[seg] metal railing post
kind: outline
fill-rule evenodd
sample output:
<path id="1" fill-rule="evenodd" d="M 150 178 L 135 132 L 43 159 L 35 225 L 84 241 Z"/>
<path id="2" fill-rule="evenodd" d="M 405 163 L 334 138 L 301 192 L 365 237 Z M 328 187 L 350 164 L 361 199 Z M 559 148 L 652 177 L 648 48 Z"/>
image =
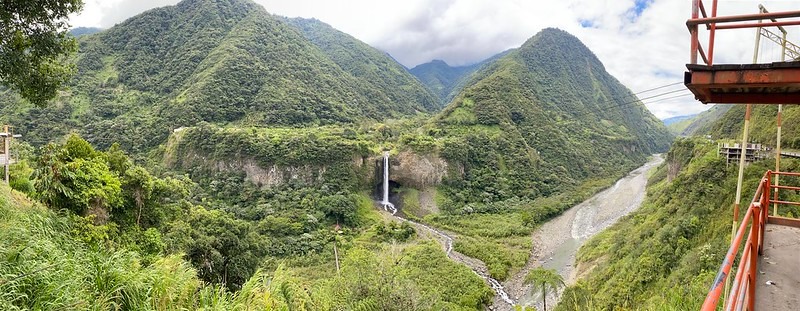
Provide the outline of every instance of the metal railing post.
<path id="1" fill-rule="evenodd" d="M 757 274 L 758 250 L 759 246 L 757 245 L 759 240 L 759 225 L 761 221 L 762 209 L 761 202 L 753 204 L 752 212 L 754 217 L 751 226 L 751 234 L 752 240 L 749 246 L 749 259 L 748 257 L 749 264 L 747 294 L 747 300 L 748 310 L 753 310 L 754 307 L 756 283 L 755 279 Z"/>
<path id="2" fill-rule="evenodd" d="M 699 46 L 698 35 L 698 25 L 693 25 L 689 27 L 691 38 L 690 48 L 691 52 L 690 59 L 690 64 L 697 64 L 697 60 L 698 54 L 697 56 Z M 700 0 L 692 0 L 692 13 L 691 18 L 696 20 L 699 16 L 699 10 Z"/>
<path id="3" fill-rule="evenodd" d="M 709 33 L 709 40 L 708 53 L 707 57 L 709 66 L 713 65 L 714 49 L 715 38 L 716 28 L 717 27 L 716 23 L 711 23 Z M 712 4 L 711 17 L 716 17 L 717 11 L 717 6 L 718 0 L 713 0 Z"/>

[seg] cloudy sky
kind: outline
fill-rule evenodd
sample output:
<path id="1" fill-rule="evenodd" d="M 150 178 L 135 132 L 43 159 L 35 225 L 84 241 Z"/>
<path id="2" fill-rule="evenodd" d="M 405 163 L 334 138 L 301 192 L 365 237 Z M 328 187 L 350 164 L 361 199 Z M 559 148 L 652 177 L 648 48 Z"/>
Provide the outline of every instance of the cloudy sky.
<path id="1" fill-rule="evenodd" d="M 690 15 L 690 0 L 409 0 L 402 1 L 370 0 L 255 0 L 271 13 L 291 17 L 316 18 L 373 46 L 385 51 L 409 68 L 434 59 L 441 59 L 452 65 L 469 65 L 510 48 L 516 47 L 545 27 L 561 28 L 577 36 L 601 59 L 607 70 L 633 91 L 638 92 L 681 81 L 689 55 L 689 37 L 685 22 Z M 85 11 L 71 19 L 72 25 L 108 28 L 134 15 L 155 7 L 176 4 L 178 0 L 85 0 Z M 682 89 L 682 84 L 639 94 L 650 110 L 659 118 L 696 113 L 710 107 L 697 102 L 685 91 L 658 96 L 666 92 Z M 718 31 L 715 63 L 747 63 L 753 61 L 755 29 Z M 800 1 L 778 0 L 773 1 L 719 0 L 719 15 L 758 13 L 759 2 L 772 11 L 798 10 Z M 777 45 L 762 40 L 759 62 L 779 61 L 781 51 Z M 800 31 L 789 32 L 789 40 L 800 44 Z"/>

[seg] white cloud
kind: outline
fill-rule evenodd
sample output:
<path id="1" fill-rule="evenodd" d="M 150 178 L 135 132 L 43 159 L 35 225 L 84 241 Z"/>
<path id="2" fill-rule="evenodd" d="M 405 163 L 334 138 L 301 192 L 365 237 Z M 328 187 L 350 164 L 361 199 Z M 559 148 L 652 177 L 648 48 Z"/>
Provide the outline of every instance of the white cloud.
<path id="1" fill-rule="evenodd" d="M 681 81 L 689 55 L 689 35 L 685 23 L 690 13 L 690 1 L 654 0 L 636 17 L 633 10 L 638 0 L 572 0 L 550 1 L 500 0 L 417 0 L 395 1 L 355 0 L 255 0 L 272 13 L 292 17 L 314 17 L 391 54 L 408 68 L 433 59 L 442 59 L 453 65 L 474 63 L 511 47 L 516 47 L 545 27 L 558 27 L 576 35 L 599 57 L 608 71 L 634 92 Z M 75 26 L 93 26 L 108 27 L 153 7 L 175 4 L 178 0 L 86 0 L 85 11 L 71 20 Z M 715 63 L 746 63 L 752 61 L 754 29 L 718 31 Z M 648 108 L 659 118 L 695 113 L 709 108 L 688 96 L 649 104 Z M 719 15 L 757 13 L 757 2 L 735 0 L 719 2 Z M 797 1 L 761 1 L 771 11 L 795 10 Z M 762 46 L 761 61 L 779 60 L 780 51 L 766 41 Z M 792 31 L 789 41 L 800 42 L 800 33 Z M 658 91 L 681 89 L 680 85 Z M 656 95 L 657 91 L 639 96 Z"/>

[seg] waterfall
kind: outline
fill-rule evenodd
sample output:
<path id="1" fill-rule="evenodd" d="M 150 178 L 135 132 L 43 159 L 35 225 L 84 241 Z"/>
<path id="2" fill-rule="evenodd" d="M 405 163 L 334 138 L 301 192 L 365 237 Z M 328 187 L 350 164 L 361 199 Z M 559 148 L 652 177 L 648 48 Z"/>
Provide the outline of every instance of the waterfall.
<path id="1" fill-rule="evenodd" d="M 381 203 L 386 211 L 391 212 L 392 216 L 396 214 L 397 210 L 394 206 L 389 200 L 389 151 L 384 151 L 383 156 L 383 199 Z"/>
<path id="2" fill-rule="evenodd" d="M 383 151 L 383 197 L 380 203 L 386 211 L 390 212 L 393 216 L 402 221 L 408 222 L 414 225 L 425 229 L 434 234 L 438 235 L 445 241 L 446 255 L 448 258 L 452 258 L 453 254 L 453 238 L 449 235 L 441 231 L 426 225 L 395 215 L 397 210 L 389 200 L 389 151 Z M 474 273 L 488 282 L 490 286 L 502 300 L 510 305 L 514 305 L 514 302 L 505 291 L 501 283 L 489 275 L 488 271 L 480 271 L 470 266 Z"/>

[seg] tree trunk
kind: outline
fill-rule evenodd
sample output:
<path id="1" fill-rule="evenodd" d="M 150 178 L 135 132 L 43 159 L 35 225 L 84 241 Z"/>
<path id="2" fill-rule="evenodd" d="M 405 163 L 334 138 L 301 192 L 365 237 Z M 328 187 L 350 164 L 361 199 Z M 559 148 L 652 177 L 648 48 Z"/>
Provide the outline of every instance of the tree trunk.
<path id="1" fill-rule="evenodd" d="M 546 286 L 544 282 L 543 281 L 542 285 L 543 303 L 544 311 L 547 311 L 546 298 Z"/>
<path id="2" fill-rule="evenodd" d="M 140 191 L 136 191 L 134 195 L 135 203 L 136 204 L 138 208 L 137 219 L 137 226 L 141 227 L 140 226 L 140 219 L 142 211 L 143 203 L 142 196 Z"/>

